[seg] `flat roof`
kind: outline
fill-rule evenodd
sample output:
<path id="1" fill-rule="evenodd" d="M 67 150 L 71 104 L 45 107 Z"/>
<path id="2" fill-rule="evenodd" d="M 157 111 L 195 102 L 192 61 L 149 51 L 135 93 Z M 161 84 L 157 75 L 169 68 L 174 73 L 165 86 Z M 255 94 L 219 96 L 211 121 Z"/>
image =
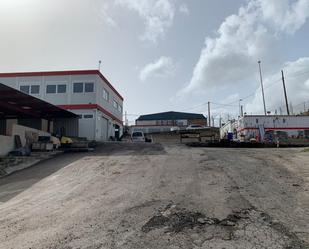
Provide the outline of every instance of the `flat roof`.
<path id="1" fill-rule="evenodd" d="M 75 118 L 79 116 L 64 109 L 58 107 L 47 102 L 37 98 L 0 83 L 0 119 L 30 118 L 50 119 L 55 118 Z"/>
<path id="2" fill-rule="evenodd" d="M 84 75 L 95 74 L 99 76 L 102 80 L 106 82 L 106 83 L 119 98 L 123 101 L 124 99 L 121 95 L 113 86 L 105 76 L 98 70 L 71 70 L 67 71 L 52 71 L 32 72 L 20 72 L 4 73 L 0 73 L 0 77 L 26 77 L 45 76 L 56 76 L 75 75 Z"/>

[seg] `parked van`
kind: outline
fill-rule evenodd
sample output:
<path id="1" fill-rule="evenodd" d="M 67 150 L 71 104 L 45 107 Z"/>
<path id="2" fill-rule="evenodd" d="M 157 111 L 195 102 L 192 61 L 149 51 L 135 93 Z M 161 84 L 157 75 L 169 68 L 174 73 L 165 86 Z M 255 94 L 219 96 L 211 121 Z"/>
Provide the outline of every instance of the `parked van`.
<path id="1" fill-rule="evenodd" d="M 133 133 L 132 131 L 131 138 L 132 142 L 145 142 L 146 140 L 143 132 L 141 131 L 134 131 Z"/>

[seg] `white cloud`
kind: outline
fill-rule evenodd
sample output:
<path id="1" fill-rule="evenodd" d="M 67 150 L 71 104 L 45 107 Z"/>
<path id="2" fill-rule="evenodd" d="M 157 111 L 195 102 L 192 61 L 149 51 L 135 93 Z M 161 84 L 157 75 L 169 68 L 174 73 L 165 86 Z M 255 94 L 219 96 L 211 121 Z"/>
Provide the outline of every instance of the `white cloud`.
<path id="1" fill-rule="evenodd" d="M 142 0 L 116 0 L 116 4 L 134 11 L 136 11 L 143 20 L 145 24 L 145 31 L 141 38 L 144 41 L 149 41 L 153 43 L 157 43 L 158 38 L 165 36 L 166 30 L 172 26 L 175 14 L 175 5 L 174 0 L 146 0 L 148 1 Z"/>
<path id="2" fill-rule="evenodd" d="M 286 63 L 283 67 L 285 74 L 288 99 L 289 105 L 291 101 L 294 106 L 294 111 L 298 111 L 303 110 L 303 102 L 309 102 L 309 57 L 305 58 L 301 58 L 295 61 Z M 265 94 L 265 99 L 267 110 L 274 112 L 275 109 L 279 114 L 279 107 L 281 107 L 284 113 L 286 112 L 284 95 L 283 88 L 281 81 L 281 73 L 279 72 L 266 78 L 264 82 Z M 263 105 L 262 98 L 261 89 L 259 88 L 254 95 L 253 100 L 249 102 L 246 106 L 246 110 L 255 113 L 263 113 Z"/>
<path id="3" fill-rule="evenodd" d="M 188 8 L 186 4 L 181 4 L 179 7 L 179 12 L 185 15 L 189 15 L 190 13 Z"/>
<path id="4" fill-rule="evenodd" d="M 110 27 L 117 27 L 118 25 L 117 23 L 109 13 L 111 7 L 109 2 L 105 2 L 101 4 L 100 12 L 100 16 L 103 22 L 109 26 Z"/>
<path id="5" fill-rule="evenodd" d="M 309 0 L 299 0 L 295 1 L 287 0 L 249 0 L 247 5 L 240 8 L 238 14 L 229 16 L 221 25 L 217 32 L 217 37 L 213 38 L 206 38 L 205 45 L 201 52 L 200 57 L 194 69 L 192 77 L 188 85 L 182 92 L 186 93 L 216 86 L 231 86 L 253 77 L 257 70 L 257 61 L 263 58 L 264 66 L 271 71 L 276 64 L 278 56 L 276 48 L 280 41 L 285 35 L 294 33 L 305 23 L 309 15 Z"/>
<path id="6" fill-rule="evenodd" d="M 150 78 L 157 77 L 161 78 L 168 77 L 172 76 L 174 74 L 175 70 L 175 66 L 173 62 L 172 58 L 163 56 L 156 61 L 148 64 L 140 71 L 140 73 L 139 77 L 141 81 L 145 81 Z"/>

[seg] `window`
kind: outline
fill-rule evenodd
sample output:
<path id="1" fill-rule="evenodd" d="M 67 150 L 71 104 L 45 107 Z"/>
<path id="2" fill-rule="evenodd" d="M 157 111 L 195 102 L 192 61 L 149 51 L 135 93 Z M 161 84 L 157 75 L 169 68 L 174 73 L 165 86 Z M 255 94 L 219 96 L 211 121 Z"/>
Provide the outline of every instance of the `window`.
<path id="1" fill-rule="evenodd" d="M 94 92 L 94 83 L 85 83 L 85 92 Z"/>
<path id="2" fill-rule="evenodd" d="M 104 87 L 103 89 L 103 98 L 107 101 L 109 101 L 109 93 Z"/>
<path id="3" fill-rule="evenodd" d="M 76 93 L 82 93 L 83 91 L 83 87 L 84 89 L 83 84 L 84 83 L 74 83 L 73 86 L 73 92 Z"/>
<path id="4" fill-rule="evenodd" d="M 47 85 L 46 89 L 46 93 L 48 94 L 52 94 L 56 93 L 56 85 Z"/>
<path id="5" fill-rule="evenodd" d="M 113 105 L 115 109 L 118 109 L 118 104 L 114 99 L 113 101 Z"/>
<path id="6" fill-rule="evenodd" d="M 31 94 L 39 94 L 40 90 L 40 86 L 38 85 L 31 85 Z"/>
<path id="7" fill-rule="evenodd" d="M 61 84 L 57 85 L 57 93 L 66 93 L 66 85 L 64 84 Z"/>
<path id="8" fill-rule="evenodd" d="M 118 105 L 118 111 L 121 112 L 122 112 L 122 107 L 119 103 Z"/>
<path id="9" fill-rule="evenodd" d="M 92 119 L 93 117 L 93 115 L 91 114 L 85 114 L 84 117 L 84 119 Z"/>
<path id="10" fill-rule="evenodd" d="M 27 94 L 29 94 L 30 90 L 30 86 L 28 85 L 23 85 L 25 86 L 20 86 L 20 91 L 23 92 Z"/>

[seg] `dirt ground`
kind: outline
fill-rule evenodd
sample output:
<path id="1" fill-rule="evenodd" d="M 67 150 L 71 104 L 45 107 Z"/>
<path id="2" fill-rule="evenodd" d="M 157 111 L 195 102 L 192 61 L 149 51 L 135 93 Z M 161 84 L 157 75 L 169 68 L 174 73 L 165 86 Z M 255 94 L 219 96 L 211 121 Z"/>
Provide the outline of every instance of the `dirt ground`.
<path id="1" fill-rule="evenodd" d="M 309 248 L 309 153 L 301 152 L 301 149 L 234 149 L 212 148 L 191 148 L 184 145 L 156 144 L 109 143 L 105 144 L 93 153 L 64 154 L 30 168 L 0 179 L 0 248 L 7 249 L 74 249 L 97 249 L 101 248 L 114 249 L 155 249 L 244 248 L 275 248 L 292 249 Z"/>

